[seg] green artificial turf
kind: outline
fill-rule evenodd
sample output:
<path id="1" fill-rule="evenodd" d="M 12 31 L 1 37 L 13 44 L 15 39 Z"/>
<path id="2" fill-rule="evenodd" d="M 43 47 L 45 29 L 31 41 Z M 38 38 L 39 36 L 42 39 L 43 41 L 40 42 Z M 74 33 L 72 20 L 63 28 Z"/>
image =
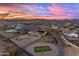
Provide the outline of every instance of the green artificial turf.
<path id="1" fill-rule="evenodd" d="M 37 46 L 39 47 L 34 47 L 35 52 L 40 52 L 51 51 L 51 48 L 48 46 Z"/>

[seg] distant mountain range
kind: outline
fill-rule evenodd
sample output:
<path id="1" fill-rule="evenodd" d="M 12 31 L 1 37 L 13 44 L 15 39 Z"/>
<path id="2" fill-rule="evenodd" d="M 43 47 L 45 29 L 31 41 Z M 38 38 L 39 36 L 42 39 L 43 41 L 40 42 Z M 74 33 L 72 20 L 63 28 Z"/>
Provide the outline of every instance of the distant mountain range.
<path id="1" fill-rule="evenodd" d="M 58 26 L 62 26 L 68 23 L 75 24 L 75 25 L 79 25 L 79 20 L 74 20 L 76 19 L 70 20 L 66 19 L 62 20 L 58 20 L 52 19 L 54 20 L 42 19 L 25 19 L 18 18 L 14 19 L 0 19 L 0 23 L 6 23 L 4 24 L 9 23 L 20 23 L 18 22 L 23 23 L 21 22 L 26 23 L 30 23 L 35 25 L 40 24 L 40 25 L 45 24 L 50 24 Z"/>

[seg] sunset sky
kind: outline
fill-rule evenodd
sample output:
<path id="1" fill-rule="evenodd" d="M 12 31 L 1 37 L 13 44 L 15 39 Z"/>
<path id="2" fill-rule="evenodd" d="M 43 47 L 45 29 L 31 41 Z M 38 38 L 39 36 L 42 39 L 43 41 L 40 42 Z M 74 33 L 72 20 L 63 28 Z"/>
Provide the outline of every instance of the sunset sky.
<path id="1" fill-rule="evenodd" d="M 22 4 L 18 3 L 20 4 L 0 4 L 0 14 L 2 12 L 7 13 L 5 11 L 9 12 L 10 14 L 10 15 L 6 17 L 11 17 L 14 13 L 15 15 L 13 16 L 16 16 L 16 14 L 20 15 L 16 17 L 18 17 L 26 15 L 25 17 L 27 18 L 29 15 L 29 18 L 36 18 L 34 17 L 39 18 L 43 18 L 56 19 L 79 19 L 79 4 L 75 3 L 59 3 L 61 4 L 53 3 L 26 3 Z"/>

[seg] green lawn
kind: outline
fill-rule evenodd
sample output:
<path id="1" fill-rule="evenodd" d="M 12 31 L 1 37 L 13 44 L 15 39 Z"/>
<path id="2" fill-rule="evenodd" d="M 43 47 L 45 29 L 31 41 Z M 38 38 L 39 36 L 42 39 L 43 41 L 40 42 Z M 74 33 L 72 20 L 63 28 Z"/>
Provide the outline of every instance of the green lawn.
<path id="1" fill-rule="evenodd" d="M 14 27 L 0 27 L 0 31 L 7 30 L 11 30 L 16 28 Z"/>
<path id="2" fill-rule="evenodd" d="M 51 51 L 51 48 L 48 46 L 37 46 L 39 47 L 34 47 L 35 52 L 40 52 Z"/>

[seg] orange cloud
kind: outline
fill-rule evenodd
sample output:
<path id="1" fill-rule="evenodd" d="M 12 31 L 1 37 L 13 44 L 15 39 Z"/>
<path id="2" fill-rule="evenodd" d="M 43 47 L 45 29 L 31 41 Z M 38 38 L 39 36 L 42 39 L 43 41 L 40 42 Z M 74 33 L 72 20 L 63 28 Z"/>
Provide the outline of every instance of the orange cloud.
<path id="1" fill-rule="evenodd" d="M 0 14 L 0 18 L 9 19 L 17 18 L 30 19 L 47 19 L 51 20 L 56 19 L 60 20 L 67 19 L 71 19 L 72 17 L 71 18 L 72 15 L 71 14 L 67 15 L 59 16 L 39 16 L 30 14 L 26 14 L 18 12 L 10 12 L 12 13 L 8 15 L 4 14 Z"/>
<path id="2" fill-rule="evenodd" d="M 16 8 L 15 8 L 12 6 L 1 5 L 0 8 L 0 10 L 4 10 L 11 11 L 11 14 L 7 15 L 4 15 L 0 14 L 0 18 L 10 19 L 17 18 L 31 19 L 57 19 L 61 20 L 62 19 L 71 19 L 71 14 L 67 15 L 63 16 L 65 15 L 59 16 L 53 16 L 55 15 L 51 16 L 40 16 L 28 14 L 21 13 L 20 9 Z M 53 14 L 59 15 L 64 14 L 64 11 L 60 6 L 56 5 L 51 5 L 53 6 L 49 6 L 49 12 Z M 29 10 L 33 12 L 34 12 L 38 9 L 36 7 L 29 5 L 21 5 L 22 7 Z"/>
<path id="3" fill-rule="evenodd" d="M 64 10 L 61 6 L 54 4 L 53 5 L 48 7 L 49 13 L 55 14 L 56 15 L 60 15 L 64 14 Z"/>
<path id="4" fill-rule="evenodd" d="M 15 8 L 12 6 L 1 5 L 0 8 L 0 10 L 5 10 L 15 12 L 21 12 L 19 9 Z"/>
<path id="5" fill-rule="evenodd" d="M 60 20 L 67 19 L 71 19 L 71 16 L 39 16 L 27 14 L 25 15 L 26 14 L 22 14 L 18 15 L 11 15 L 10 17 L 10 15 L 3 18 L 8 19 L 18 18 L 29 19 L 47 19 L 51 20 L 56 19 Z"/>
<path id="6" fill-rule="evenodd" d="M 19 13 L 14 12 L 16 13 L 13 12 L 13 13 L 3 18 L 8 19 L 19 18 L 24 18 L 22 19 L 28 18 L 30 18 L 28 17 L 33 15 L 29 14 Z"/>

